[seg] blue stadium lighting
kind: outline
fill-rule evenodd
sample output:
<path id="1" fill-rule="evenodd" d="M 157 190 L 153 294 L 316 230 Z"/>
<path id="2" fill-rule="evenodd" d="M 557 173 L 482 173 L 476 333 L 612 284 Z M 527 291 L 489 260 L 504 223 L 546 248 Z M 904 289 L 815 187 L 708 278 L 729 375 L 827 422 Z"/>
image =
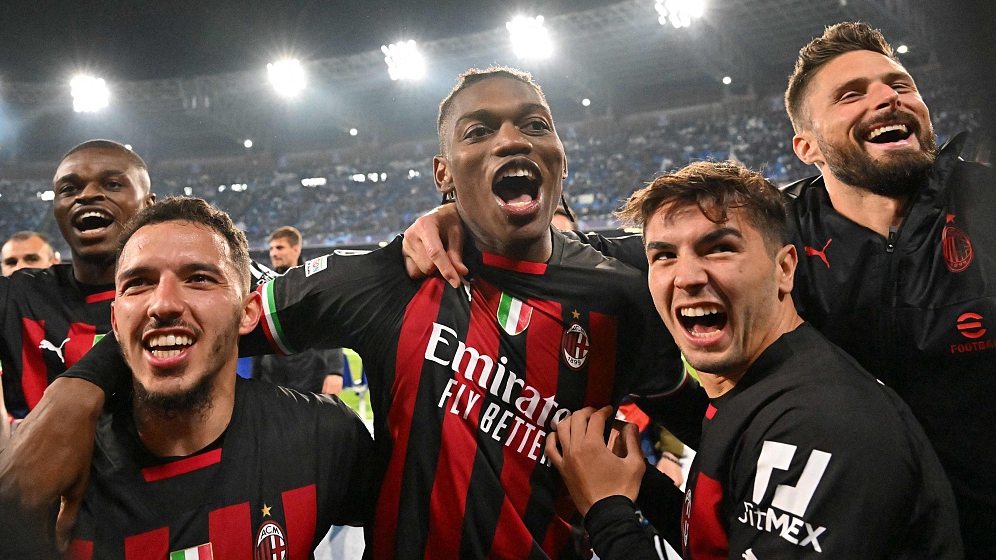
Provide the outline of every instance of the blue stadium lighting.
<path id="1" fill-rule="evenodd" d="M 656 0 L 655 9 L 659 15 L 658 21 L 663 27 L 669 23 L 675 28 L 690 27 L 692 20 L 701 18 L 705 9 L 705 4 L 704 0 Z"/>
<path id="2" fill-rule="evenodd" d="M 540 15 L 535 17 L 517 16 L 505 24 L 509 33 L 513 51 L 519 59 L 540 59 L 550 57 L 553 52 L 553 44 L 548 31 L 544 26 L 544 17 Z"/>
<path id="3" fill-rule="evenodd" d="M 70 82 L 71 90 L 71 94 L 73 98 L 73 107 L 75 112 L 96 112 L 109 106 L 109 91 L 104 80 L 102 79 L 84 75 L 80 75 L 73 78 Z"/>
<path id="4" fill-rule="evenodd" d="M 269 80 L 279 95 L 289 98 L 296 97 L 306 86 L 306 80 L 303 67 L 297 59 L 286 59 L 279 61 L 267 64 L 267 69 Z"/>
<path id="5" fill-rule="evenodd" d="M 385 61 L 388 66 L 389 73 L 391 80 L 419 80 L 425 75 L 425 61 L 414 40 L 407 40 L 380 47 L 385 56 Z"/>

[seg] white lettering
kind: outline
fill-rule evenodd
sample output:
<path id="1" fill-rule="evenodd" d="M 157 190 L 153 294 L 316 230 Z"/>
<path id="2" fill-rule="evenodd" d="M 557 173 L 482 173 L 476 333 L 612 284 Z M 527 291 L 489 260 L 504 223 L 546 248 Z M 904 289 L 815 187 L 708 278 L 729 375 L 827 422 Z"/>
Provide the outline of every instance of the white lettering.
<path id="1" fill-rule="evenodd" d="M 485 432 L 490 432 L 491 428 L 491 425 L 495 418 L 501 410 L 498 404 L 494 403 L 490 403 L 485 413 L 480 422 L 480 429 Z"/>
<path id="2" fill-rule="evenodd" d="M 424 358 L 444 366 L 449 365 L 449 362 L 436 356 L 435 352 L 437 347 L 440 343 L 449 347 L 449 342 L 441 336 L 441 331 L 446 331 L 456 339 L 457 333 L 452 329 L 443 325 L 434 322 L 431 336 L 424 355 Z"/>
<path id="3" fill-rule="evenodd" d="M 478 383 L 479 386 L 486 387 L 492 371 L 494 363 L 491 357 L 485 355 L 481 355 L 475 348 L 467 346 L 461 341 L 457 344 L 457 349 L 452 362 L 452 368 L 454 372 L 459 372 L 460 365 L 465 355 L 468 356 L 467 364 L 464 370 L 464 375 L 467 380 L 473 381 L 473 375 L 479 362 L 482 364 L 480 377 Z"/>
<path id="4" fill-rule="evenodd" d="M 449 379 L 437 406 L 440 408 L 442 408 L 445 402 L 448 397 L 452 396 L 451 388 L 458 382 L 454 379 Z"/>
<path id="5" fill-rule="evenodd" d="M 523 381 L 522 397 L 521 395 L 515 402 L 516 407 L 528 417 L 532 419 L 540 400 L 540 395 L 538 391 L 531 386 L 525 385 Z M 528 403 L 527 407 L 523 408 L 523 404 Z M 530 393 L 530 396 L 525 396 L 526 392 Z M 537 422 L 538 424 L 542 424 L 541 422 Z"/>
<path id="6" fill-rule="evenodd" d="M 496 441 L 500 441 L 499 433 L 502 429 L 507 427 L 507 422 L 513 415 L 511 411 L 505 410 L 502 415 L 500 419 L 495 427 L 492 437 Z"/>

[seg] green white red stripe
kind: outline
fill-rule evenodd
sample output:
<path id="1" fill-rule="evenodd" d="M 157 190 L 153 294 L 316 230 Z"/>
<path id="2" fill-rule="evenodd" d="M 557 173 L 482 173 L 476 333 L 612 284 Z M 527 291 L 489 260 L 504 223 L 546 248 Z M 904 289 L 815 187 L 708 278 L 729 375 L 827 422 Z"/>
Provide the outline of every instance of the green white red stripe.
<path id="1" fill-rule="evenodd" d="M 505 332 L 513 336 L 521 333 L 528 327 L 533 309 L 532 307 L 523 303 L 519 300 L 503 292 L 500 299 L 497 312 L 497 318 L 499 323 Z"/>
<path id="2" fill-rule="evenodd" d="M 284 334 L 276 311 L 276 307 L 273 289 L 273 281 L 269 281 L 259 288 L 262 297 L 263 309 L 263 322 L 264 332 L 271 343 L 281 354 L 292 354 L 294 353 L 288 341 L 285 340 Z"/>
<path id="3" fill-rule="evenodd" d="M 195 547 L 189 548 L 184 550 L 171 552 L 169 556 L 169 560 L 213 560 L 212 544 L 208 543 Z"/>

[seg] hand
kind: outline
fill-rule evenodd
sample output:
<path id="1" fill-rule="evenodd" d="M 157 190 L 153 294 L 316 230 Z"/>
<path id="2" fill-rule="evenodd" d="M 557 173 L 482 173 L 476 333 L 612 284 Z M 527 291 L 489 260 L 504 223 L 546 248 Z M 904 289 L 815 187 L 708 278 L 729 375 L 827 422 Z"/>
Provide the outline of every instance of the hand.
<path id="1" fill-rule="evenodd" d="M 97 423 L 104 403 L 104 393 L 99 387 L 85 380 L 73 378 L 58 378 L 47 388 L 41 401 L 19 426 L 0 456 L 0 496 L 5 504 L 14 504 L 22 509 L 25 522 L 46 519 L 49 507 L 63 499 L 56 526 L 57 538 L 60 548 L 65 548 L 88 483 Z"/>
<path id="2" fill-rule="evenodd" d="M 324 394 L 339 395 L 343 388 L 343 380 L 342 375 L 338 375 L 330 374 L 325 377 L 321 392 Z"/>
<path id="3" fill-rule="evenodd" d="M 427 277 L 437 272 L 455 288 L 460 287 L 460 278 L 467 275 L 469 271 L 462 261 L 462 251 L 464 235 L 463 225 L 454 204 L 446 204 L 417 219 L 404 233 L 403 242 L 406 269 L 410 277 L 415 279 Z"/>
<path id="4" fill-rule="evenodd" d="M 645 467 L 635 424 L 625 423 L 621 432 L 611 436 L 608 445 L 604 439 L 605 422 L 613 417 L 613 407 L 605 407 L 597 411 L 589 407 L 573 413 L 558 424 L 555 432 L 551 432 L 546 442 L 546 453 L 555 467 L 559 470 L 580 513 L 584 516 L 593 504 L 603 498 L 615 495 L 624 495 L 635 502 Z M 559 441 L 561 449 L 556 447 Z"/>

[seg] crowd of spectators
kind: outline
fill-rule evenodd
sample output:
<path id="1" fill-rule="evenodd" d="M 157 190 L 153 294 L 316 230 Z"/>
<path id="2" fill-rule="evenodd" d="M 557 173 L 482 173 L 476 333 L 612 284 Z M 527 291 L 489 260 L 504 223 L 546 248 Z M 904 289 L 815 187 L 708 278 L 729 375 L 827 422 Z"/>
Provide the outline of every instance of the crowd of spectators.
<path id="1" fill-rule="evenodd" d="M 202 197 L 229 213 L 248 236 L 254 249 L 265 248 L 268 234 L 280 225 L 293 224 L 301 231 L 307 248 L 378 243 L 402 231 L 420 214 L 436 206 L 440 200 L 432 181 L 431 157 L 436 151 L 434 139 L 377 149 L 359 148 L 352 152 L 326 151 L 285 155 L 275 159 L 263 156 L 204 162 L 174 161 L 152 165 L 153 190 L 158 196 L 187 195 Z M 735 100 L 704 106 L 615 117 L 596 118 L 558 126 L 568 156 L 569 175 L 563 186 L 583 229 L 605 229 L 617 226 L 613 214 L 624 198 L 657 175 L 699 160 L 736 160 L 761 172 L 776 184 L 783 185 L 816 173 L 815 169 L 800 162 L 792 152 L 793 133 L 779 96 L 752 100 Z M 51 188 L 49 180 L 0 181 L 0 233 L 27 230 L 43 231 L 62 241 L 51 217 L 50 205 L 40 194 Z M 935 111 L 932 115 L 939 146 L 957 131 L 976 128 L 976 113 L 959 106 L 957 90 L 949 81 L 928 75 L 921 87 Z"/>

